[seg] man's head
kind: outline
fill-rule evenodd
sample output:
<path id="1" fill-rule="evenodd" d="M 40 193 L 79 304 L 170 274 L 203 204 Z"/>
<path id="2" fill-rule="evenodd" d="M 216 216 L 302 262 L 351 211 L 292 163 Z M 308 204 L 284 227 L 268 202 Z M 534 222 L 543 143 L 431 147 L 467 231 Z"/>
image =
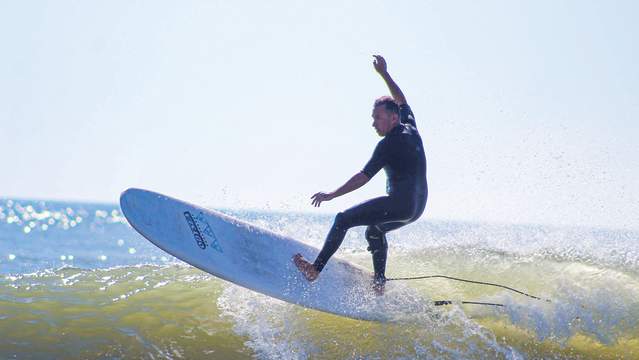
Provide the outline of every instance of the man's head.
<path id="1" fill-rule="evenodd" d="M 383 96 L 375 100 L 372 116 L 374 120 L 372 125 L 380 136 L 384 136 L 399 123 L 399 105 L 389 96 Z"/>

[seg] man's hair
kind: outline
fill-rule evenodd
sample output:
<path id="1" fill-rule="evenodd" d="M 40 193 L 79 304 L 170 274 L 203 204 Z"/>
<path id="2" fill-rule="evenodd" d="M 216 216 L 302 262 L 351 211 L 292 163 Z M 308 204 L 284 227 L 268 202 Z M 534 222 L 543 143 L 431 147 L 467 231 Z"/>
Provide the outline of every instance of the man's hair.
<path id="1" fill-rule="evenodd" d="M 399 114 L 399 106 L 395 100 L 392 97 L 388 96 L 383 96 L 375 100 L 374 104 L 374 108 L 379 107 L 377 106 L 382 106 L 388 111 L 394 113 Z"/>

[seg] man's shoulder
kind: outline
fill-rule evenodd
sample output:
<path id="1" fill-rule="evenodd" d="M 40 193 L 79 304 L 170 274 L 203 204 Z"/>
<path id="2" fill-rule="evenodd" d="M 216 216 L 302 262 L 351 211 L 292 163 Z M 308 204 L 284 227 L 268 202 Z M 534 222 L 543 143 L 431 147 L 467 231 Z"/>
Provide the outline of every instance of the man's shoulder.
<path id="1" fill-rule="evenodd" d="M 419 133 L 417 128 L 415 125 L 408 123 L 404 123 L 406 124 L 403 124 L 406 129 L 412 134 L 419 135 Z"/>
<path id="2" fill-rule="evenodd" d="M 400 137 L 403 135 L 407 135 L 418 134 L 418 132 L 416 126 L 412 124 L 408 123 L 398 123 L 396 128 L 391 131 L 385 139 L 388 138 Z"/>
<path id="3" fill-rule="evenodd" d="M 416 126 L 416 123 L 414 115 L 411 108 L 409 104 L 405 103 L 399 106 L 400 123 L 409 124 Z"/>
<path id="4" fill-rule="evenodd" d="M 414 125 L 405 123 L 398 124 L 398 129 L 384 138 L 386 142 L 384 146 L 387 148 L 400 148 L 408 145 L 409 146 L 416 141 L 421 141 L 421 136 L 417 129 Z"/>
<path id="5" fill-rule="evenodd" d="M 376 146 L 378 148 L 386 147 L 384 146 L 388 143 L 389 135 L 383 137 L 383 138 L 379 140 Z"/>

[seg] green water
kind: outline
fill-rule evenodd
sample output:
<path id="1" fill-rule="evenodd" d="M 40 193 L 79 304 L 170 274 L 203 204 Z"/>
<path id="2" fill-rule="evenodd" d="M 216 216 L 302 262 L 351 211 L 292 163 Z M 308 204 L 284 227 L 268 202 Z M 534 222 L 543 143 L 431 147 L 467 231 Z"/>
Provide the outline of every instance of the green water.
<path id="1" fill-rule="evenodd" d="M 0 282 L 0 333 L 0 355 L 4 358 L 54 358 L 77 359 L 102 358 L 215 358 L 226 359 L 265 358 L 514 358 L 520 356 L 531 358 L 631 359 L 639 357 L 639 332 L 635 322 L 602 324 L 603 330 L 615 336 L 607 343 L 591 332 L 578 330 L 579 320 L 570 325 L 563 324 L 560 319 L 545 319 L 548 327 L 565 326 L 574 331 L 561 338 L 555 334 L 542 339 L 527 321 L 514 322 L 507 311 L 467 305 L 445 307 L 433 314 L 416 314 L 414 323 L 384 324 L 348 319 L 298 307 L 229 284 L 189 267 L 177 266 L 137 266 L 100 270 L 82 270 L 70 268 L 17 277 L 7 276 Z M 524 263 L 499 266 L 499 261 L 486 261 L 483 280 L 515 284 L 542 295 L 552 295 L 551 289 L 559 280 L 545 277 L 542 281 L 534 275 L 537 268 L 561 267 L 564 275 L 577 274 L 594 282 L 597 269 L 578 264 Z M 425 297 L 440 298 L 520 301 L 524 305 L 547 306 L 504 294 L 502 289 L 490 289 L 438 280 L 412 283 Z M 425 272 L 460 263 L 454 254 L 421 260 L 420 265 Z M 476 263 L 457 267 L 457 275 L 472 278 L 481 267 Z M 410 257 L 397 256 L 402 265 L 395 268 L 399 274 L 412 268 Z M 368 260 L 365 254 L 353 254 L 350 260 L 366 265 Z M 636 295 L 637 281 L 627 284 Z M 624 311 L 637 311 L 636 303 Z M 616 286 L 608 279 L 609 286 Z"/>

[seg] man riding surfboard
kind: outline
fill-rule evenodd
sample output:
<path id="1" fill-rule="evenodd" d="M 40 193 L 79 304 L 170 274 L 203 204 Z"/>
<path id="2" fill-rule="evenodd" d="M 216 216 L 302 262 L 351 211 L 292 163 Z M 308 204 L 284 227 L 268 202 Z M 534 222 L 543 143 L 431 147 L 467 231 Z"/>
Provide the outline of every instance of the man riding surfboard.
<path id="1" fill-rule="evenodd" d="M 368 163 L 343 185 L 333 192 L 318 192 L 312 196 L 312 204 L 318 208 L 323 201 L 328 201 L 357 189 L 364 185 L 381 169 L 385 170 L 387 177 L 387 195 L 368 200 L 337 214 L 323 246 L 315 261 L 311 263 L 298 253 L 293 258 L 294 263 L 308 281 L 314 281 L 341 244 L 347 231 L 352 227 L 366 225 L 365 237 L 369 245 L 368 249 L 372 254 L 374 273 L 374 287 L 378 293 L 383 292 L 388 244 L 387 246 L 386 233 L 399 228 L 416 220 L 422 215 L 427 201 L 428 191 L 426 176 L 426 162 L 422 140 L 417 130 L 414 115 L 403 93 L 388 73 L 385 59 L 379 55 L 374 55 L 373 66 L 385 82 L 392 96 L 383 96 L 375 100 L 372 114 L 374 127 L 380 137 L 384 137 L 378 143 Z"/>

